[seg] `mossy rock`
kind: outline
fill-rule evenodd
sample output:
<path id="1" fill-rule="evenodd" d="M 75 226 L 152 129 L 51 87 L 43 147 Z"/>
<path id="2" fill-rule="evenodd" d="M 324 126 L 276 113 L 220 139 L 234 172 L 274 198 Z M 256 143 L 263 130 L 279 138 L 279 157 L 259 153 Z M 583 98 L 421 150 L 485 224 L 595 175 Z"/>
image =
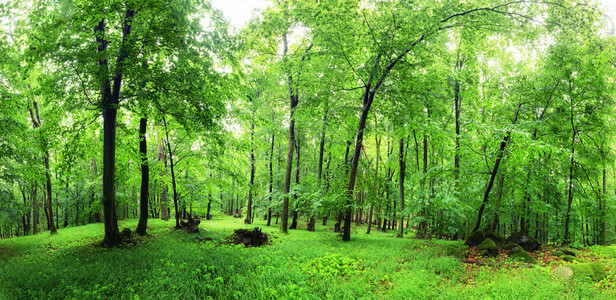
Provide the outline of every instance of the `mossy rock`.
<path id="1" fill-rule="evenodd" d="M 446 245 L 444 249 L 445 255 L 453 257 L 459 259 L 463 259 L 465 258 L 464 251 L 459 247 L 455 245 Z"/>
<path id="2" fill-rule="evenodd" d="M 576 260 L 577 259 L 573 256 L 564 254 L 564 255 L 561 256 L 561 259 L 568 262 L 572 262 Z"/>
<path id="3" fill-rule="evenodd" d="M 495 242 L 491 239 L 487 238 L 483 240 L 483 242 L 478 246 L 478 250 L 480 250 L 482 255 L 496 255 L 498 252 L 498 247 Z"/>
<path id="4" fill-rule="evenodd" d="M 574 277 L 580 279 L 584 278 L 591 279 L 595 281 L 599 281 L 605 279 L 606 275 L 605 269 L 600 265 L 596 263 L 575 263 L 567 265 L 572 269 L 574 273 Z"/>
<path id="5" fill-rule="evenodd" d="M 486 231 L 484 235 L 484 239 L 487 238 L 489 238 L 493 240 L 498 246 L 505 244 L 506 240 L 506 239 L 499 234 L 492 231 Z"/>
<path id="6" fill-rule="evenodd" d="M 517 247 L 513 247 L 509 253 L 509 257 L 512 259 L 532 264 L 536 264 L 537 262 L 533 257 L 520 246 L 515 246 Z"/>
<path id="7" fill-rule="evenodd" d="M 556 250 L 552 252 L 552 255 L 557 257 L 561 257 L 565 255 L 563 251 L 559 250 Z"/>
<path id="8" fill-rule="evenodd" d="M 485 237 L 484 233 L 481 231 L 474 231 L 468 236 L 465 242 L 465 244 L 471 247 L 473 246 L 477 246 L 481 244 L 484 241 Z"/>
<path id="9" fill-rule="evenodd" d="M 507 238 L 507 242 L 510 243 L 515 243 L 519 245 L 525 250 L 530 252 L 531 251 L 535 251 L 539 249 L 540 248 L 540 244 L 537 240 L 530 236 L 522 233 L 520 232 L 516 232 L 511 235 L 511 236 Z"/>

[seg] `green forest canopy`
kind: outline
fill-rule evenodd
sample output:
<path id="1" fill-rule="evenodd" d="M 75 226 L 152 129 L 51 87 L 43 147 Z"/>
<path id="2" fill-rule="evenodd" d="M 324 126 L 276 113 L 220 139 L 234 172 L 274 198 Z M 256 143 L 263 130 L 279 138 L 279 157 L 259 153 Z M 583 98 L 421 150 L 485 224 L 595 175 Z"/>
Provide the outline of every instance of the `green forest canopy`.
<path id="1" fill-rule="evenodd" d="M 508 235 L 519 230 L 544 242 L 594 244 L 616 239 L 616 172 L 614 151 L 615 43 L 611 20 L 601 11 L 599 3 L 567 0 L 541 1 L 398 1 L 346 0 L 274 1 L 239 31 L 232 30 L 222 13 L 203 0 L 149 0 L 99 1 L 61 0 L 57 1 L 10 1 L 0 4 L 0 206 L 1 237 L 35 234 L 93 222 L 105 222 L 105 244 L 113 245 L 121 242 L 117 219 L 141 217 L 137 231 L 145 235 L 147 218 L 174 219 L 179 228 L 182 217 L 224 214 L 243 216 L 247 224 L 264 217 L 280 224 L 282 232 L 296 227 L 298 219 L 307 221 L 309 231 L 330 221 L 350 241 L 352 221 L 387 230 L 397 230 L 401 238 L 411 226 L 417 236 L 456 239 L 482 228 Z"/>

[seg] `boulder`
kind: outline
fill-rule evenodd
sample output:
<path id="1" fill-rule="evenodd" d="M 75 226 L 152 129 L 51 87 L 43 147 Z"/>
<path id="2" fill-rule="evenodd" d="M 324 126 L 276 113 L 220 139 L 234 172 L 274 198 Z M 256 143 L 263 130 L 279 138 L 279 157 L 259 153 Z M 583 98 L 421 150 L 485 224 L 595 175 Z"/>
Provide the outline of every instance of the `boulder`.
<path id="1" fill-rule="evenodd" d="M 520 246 L 516 244 L 509 252 L 509 257 L 515 260 L 516 260 L 532 264 L 536 264 L 537 262 L 533 257 Z"/>
<path id="2" fill-rule="evenodd" d="M 553 271 L 554 276 L 564 279 L 570 279 L 573 277 L 574 273 L 573 269 L 567 266 L 560 266 L 556 268 Z"/>
<path id="3" fill-rule="evenodd" d="M 465 242 L 466 245 L 471 247 L 480 245 L 484 240 L 485 238 L 484 233 L 481 231 L 474 231 L 468 236 Z"/>
<path id="4" fill-rule="evenodd" d="M 486 231 L 484 235 L 484 238 L 489 238 L 493 240 L 498 246 L 505 244 L 506 240 L 506 239 L 496 232 L 490 231 Z"/>
<path id="5" fill-rule="evenodd" d="M 573 272 L 575 278 L 580 278 L 590 279 L 596 281 L 600 281 L 606 277 L 606 272 L 604 268 L 600 265 L 596 263 L 574 263 L 566 265 L 571 268 Z"/>
<path id="6" fill-rule="evenodd" d="M 529 251 L 535 251 L 539 249 L 540 245 L 540 243 L 535 239 L 527 235 L 520 232 L 516 232 L 511 235 L 511 236 L 507 238 L 507 242 L 510 243 L 514 243 L 520 245 L 524 250 Z"/>
<path id="7" fill-rule="evenodd" d="M 498 254 L 498 247 L 495 242 L 491 239 L 487 238 L 483 240 L 483 241 L 478 247 L 478 249 L 482 255 L 486 256 L 487 255 L 494 255 Z"/>

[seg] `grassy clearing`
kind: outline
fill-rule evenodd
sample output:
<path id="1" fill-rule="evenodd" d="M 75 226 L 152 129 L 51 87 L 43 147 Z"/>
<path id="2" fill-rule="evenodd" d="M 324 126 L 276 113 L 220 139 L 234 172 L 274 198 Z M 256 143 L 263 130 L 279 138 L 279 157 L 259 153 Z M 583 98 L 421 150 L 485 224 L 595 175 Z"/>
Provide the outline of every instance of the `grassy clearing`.
<path id="1" fill-rule="evenodd" d="M 602 262 L 608 268 L 608 277 L 599 283 L 583 280 L 562 280 L 552 274 L 553 265 L 528 268 L 516 267 L 497 268 L 470 266 L 443 254 L 443 245 L 458 244 L 462 242 L 432 241 L 393 238 L 393 233 L 374 232 L 366 236 L 360 227 L 350 243 L 343 243 L 330 229 L 319 226 L 317 232 L 294 230 L 288 235 L 281 235 L 275 226 L 267 228 L 260 219 L 254 226 L 246 227 L 242 220 L 219 216 L 215 221 L 202 221 L 202 231 L 198 236 L 215 238 L 214 242 L 198 243 L 193 235 L 172 230 L 173 222 L 150 220 L 150 235 L 139 242 L 110 250 L 96 245 L 102 239 L 103 225 L 99 224 L 63 229 L 55 236 L 43 235 L 0 240 L 0 299 L 28 298 L 89 299 L 164 299 L 173 298 L 196 299 L 324 299 L 376 299 L 380 298 L 403 299 L 465 298 L 500 299 L 539 298 L 543 299 L 616 298 L 615 276 L 616 246 L 592 247 L 586 257 Z M 219 244 L 221 240 L 238 228 L 251 228 L 255 226 L 264 227 L 264 231 L 277 237 L 271 246 L 256 248 Z M 137 220 L 129 220 L 121 223 L 121 227 L 135 228 Z"/>

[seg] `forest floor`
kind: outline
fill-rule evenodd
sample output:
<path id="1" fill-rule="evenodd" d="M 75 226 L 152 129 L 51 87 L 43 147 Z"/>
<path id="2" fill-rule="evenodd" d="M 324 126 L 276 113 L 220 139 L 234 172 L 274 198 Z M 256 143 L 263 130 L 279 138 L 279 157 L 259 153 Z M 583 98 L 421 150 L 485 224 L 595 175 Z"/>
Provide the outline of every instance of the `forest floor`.
<path id="1" fill-rule="evenodd" d="M 277 226 L 267 227 L 262 219 L 249 226 L 243 224 L 243 219 L 218 216 L 212 221 L 201 220 L 201 233 L 192 234 L 172 229 L 174 221 L 149 220 L 149 236 L 114 249 L 101 247 L 103 224 L 95 224 L 63 229 L 54 237 L 47 234 L 0 240 L 0 299 L 253 299 L 450 299 L 454 298 L 509 299 L 579 299 L 583 298 L 616 299 L 616 246 L 596 246 L 585 249 L 579 259 L 599 262 L 607 272 L 606 278 L 597 282 L 584 278 L 563 279 L 554 275 L 554 268 L 571 263 L 558 260 L 544 259 L 534 266 L 513 262 L 488 265 L 467 264 L 445 255 L 443 249 L 450 245 L 460 245 L 463 241 L 420 240 L 409 237 L 395 238 L 395 232 L 365 234 L 365 226 L 354 229 L 351 242 L 343 243 L 330 226 L 317 226 L 317 232 L 306 232 L 305 224 L 285 235 L 280 233 Z M 246 248 L 222 243 L 235 229 L 261 227 L 264 232 L 275 236 L 271 245 L 255 248 Z M 120 228 L 135 228 L 137 220 L 120 221 Z M 212 237 L 214 241 L 200 242 L 195 237 Z"/>

